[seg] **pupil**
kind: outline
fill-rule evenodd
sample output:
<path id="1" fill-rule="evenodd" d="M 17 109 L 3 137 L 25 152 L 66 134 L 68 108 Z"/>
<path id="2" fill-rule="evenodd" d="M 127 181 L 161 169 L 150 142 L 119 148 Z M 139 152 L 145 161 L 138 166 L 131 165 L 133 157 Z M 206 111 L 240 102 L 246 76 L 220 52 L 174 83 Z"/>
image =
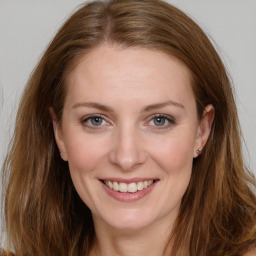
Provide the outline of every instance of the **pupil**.
<path id="1" fill-rule="evenodd" d="M 161 126 L 165 124 L 165 119 L 161 117 L 158 117 L 154 119 L 154 122 L 156 126 Z"/>
<path id="2" fill-rule="evenodd" d="M 93 125 L 97 126 L 101 125 L 102 121 L 102 118 L 100 117 L 94 117 L 91 122 L 92 122 Z"/>

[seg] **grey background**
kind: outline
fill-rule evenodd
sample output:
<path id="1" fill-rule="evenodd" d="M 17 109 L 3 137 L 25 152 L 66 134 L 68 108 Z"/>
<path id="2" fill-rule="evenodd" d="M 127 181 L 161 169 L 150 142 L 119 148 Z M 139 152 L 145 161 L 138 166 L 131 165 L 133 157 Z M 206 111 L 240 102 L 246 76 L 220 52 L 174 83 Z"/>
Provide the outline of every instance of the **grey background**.
<path id="1" fill-rule="evenodd" d="M 54 34 L 63 22 L 73 11 L 76 7 L 85 1 L 73 0 L 0 0 L 0 116 L 1 120 L 0 125 L 0 165 L 2 166 L 5 153 L 13 131 L 15 115 L 17 108 L 20 96 L 28 78 L 39 58 Z M 245 140 L 244 149 L 244 154 L 246 162 L 256 175 L 256 81 L 255 77 L 256 69 L 256 18 L 255 14 L 256 8 L 256 0 L 170 0 L 169 2 L 179 7 L 197 21 L 207 34 L 214 38 L 214 43 L 232 77 L 236 92 L 236 99 Z"/>

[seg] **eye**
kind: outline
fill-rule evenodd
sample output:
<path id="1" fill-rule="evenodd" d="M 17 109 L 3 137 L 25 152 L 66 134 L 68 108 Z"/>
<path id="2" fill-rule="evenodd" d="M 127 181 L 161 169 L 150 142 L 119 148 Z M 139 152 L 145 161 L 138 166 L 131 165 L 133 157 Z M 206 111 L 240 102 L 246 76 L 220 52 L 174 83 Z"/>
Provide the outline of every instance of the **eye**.
<path id="1" fill-rule="evenodd" d="M 168 115 L 161 114 L 157 114 L 153 116 L 148 123 L 150 125 L 155 127 L 159 129 L 168 128 L 170 125 L 175 124 L 175 119 Z"/>
<path id="2" fill-rule="evenodd" d="M 109 123 L 100 115 L 91 115 L 86 117 L 82 120 L 82 124 L 90 128 L 99 128 L 103 126 L 109 125 Z"/>
<path id="3" fill-rule="evenodd" d="M 156 117 L 152 119 L 154 120 L 153 121 L 154 125 L 159 126 L 164 126 L 166 124 L 167 120 L 165 117 Z"/>

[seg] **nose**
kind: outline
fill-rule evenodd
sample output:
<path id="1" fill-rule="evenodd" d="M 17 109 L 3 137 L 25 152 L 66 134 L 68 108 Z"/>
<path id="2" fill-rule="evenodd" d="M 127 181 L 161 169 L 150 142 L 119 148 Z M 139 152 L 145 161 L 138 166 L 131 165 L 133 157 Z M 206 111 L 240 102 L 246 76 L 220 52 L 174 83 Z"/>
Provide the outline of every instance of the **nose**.
<path id="1" fill-rule="evenodd" d="M 109 153 L 109 159 L 111 163 L 119 167 L 121 170 L 126 171 L 130 171 L 135 169 L 141 165 L 145 162 L 147 158 L 147 154 L 145 150 L 143 148 L 143 144 L 139 134 L 135 130 L 135 129 L 130 128 L 124 129 L 126 128 L 122 129 L 119 129 L 114 136 L 113 142 L 113 146 Z"/>

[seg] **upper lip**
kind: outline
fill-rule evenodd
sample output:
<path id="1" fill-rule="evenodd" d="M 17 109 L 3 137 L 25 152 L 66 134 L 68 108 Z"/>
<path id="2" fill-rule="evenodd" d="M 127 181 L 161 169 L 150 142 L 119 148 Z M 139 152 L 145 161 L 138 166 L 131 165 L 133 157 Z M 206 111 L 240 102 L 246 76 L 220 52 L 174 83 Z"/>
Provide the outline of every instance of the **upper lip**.
<path id="1" fill-rule="evenodd" d="M 99 180 L 106 181 L 110 181 L 114 182 L 115 181 L 119 183 L 127 183 L 127 184 L 131 183 L 135 183 L 145 181 L 154 180 L 152 181 L 159 180 L 158 178 L 146 177 L 138 177 L 134 178 L 127 179 L 123 178 L 103 178 Z"/>

